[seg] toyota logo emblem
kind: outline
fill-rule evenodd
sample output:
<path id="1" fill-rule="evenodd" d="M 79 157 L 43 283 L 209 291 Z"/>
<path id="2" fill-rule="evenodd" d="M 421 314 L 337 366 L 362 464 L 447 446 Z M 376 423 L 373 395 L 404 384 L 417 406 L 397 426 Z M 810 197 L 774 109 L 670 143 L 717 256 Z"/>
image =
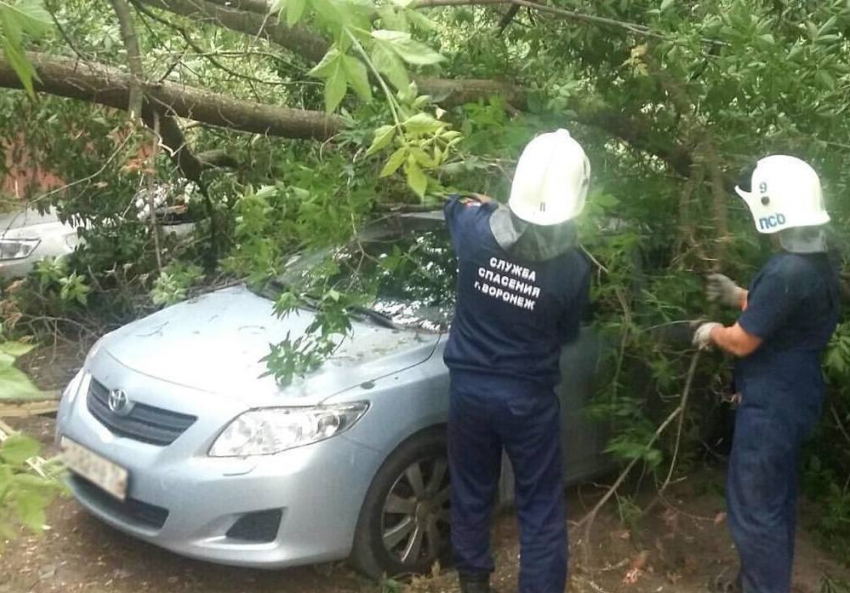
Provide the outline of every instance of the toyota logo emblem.
<path id="1" fill-rule="evenodd" d="M 134 404 L 129 399 L 127 395 L 123 390 L 117 389 L 110 391 L 108 397 L 108 406 L 110 410 L 117 415 L 122 416 L 127 416 L 132 411 Z"/>

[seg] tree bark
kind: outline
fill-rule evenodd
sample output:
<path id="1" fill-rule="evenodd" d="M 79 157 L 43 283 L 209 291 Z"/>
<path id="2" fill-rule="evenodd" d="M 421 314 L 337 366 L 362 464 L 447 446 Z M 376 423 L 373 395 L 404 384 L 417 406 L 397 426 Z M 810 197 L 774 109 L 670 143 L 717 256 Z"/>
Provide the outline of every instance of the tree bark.
<path id="1" fill-rule="evenodd" d="M 314 63 L 318 63 L 330 48 L 330 42 L 320 36 L 300 27 L 289 27 L 279 22 L 276 16 L 222 6 L 225 2 L 214 2 L 206 0 L 139 0 L 145 4 L 198 21 L 206 21 L 241 33 L 266 39 L 297 54 Z"/>
<path id="2" fill-rule="evenodd" d="M 344 124 L 342 118 L 316 111 L 300 110 L 242 100 L 196 87 L 170 82 L 144 84 L 144 89 L 149 105 L 169 116 L 176 116 L 235 130 L 281 137 L 325 140 L 340 131 Z M 113 67 L 35 52 L 27 52 L 27 56 L 41 80 L 34 80 L 34 90 L 60 96 L 76 99 L 124 110 L 128 108 L 130 76 Z M 0 87 L 18 89 L 23 88 L 17 75 L 5 58 L 0 57 Z M 163 120 L 161 132 L 167 131 Z"/>
<path id="3" fill-rule="evenodd" d="M 246 11 L 255 12 L 261 14 L 268 14 L 271 9 L 271 3 L 266 0 L 208 0 L 210 3 L 229 8 Z"/>
<path id="4" fill-rule="evenodd" d="M 129 115 L 132 120 L 137 121 L 142 116 L 142 106 L 144 99 L 142 91 L 142 83 L 144 76 L 140 46 L 132 21 L 132 14 L 127 0 L 110 0 L 114 11 L 119 22 L 119 27 L 127 57 L 127 64 L 131 75 L 128 104 Z"/>

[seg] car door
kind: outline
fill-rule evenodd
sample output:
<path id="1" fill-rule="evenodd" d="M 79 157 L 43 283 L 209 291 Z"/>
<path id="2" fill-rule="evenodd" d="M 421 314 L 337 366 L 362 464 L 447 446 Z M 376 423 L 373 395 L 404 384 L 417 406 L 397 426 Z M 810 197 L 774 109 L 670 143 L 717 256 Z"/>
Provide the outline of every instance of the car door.
<path id="1" fill-rule="evenodd" d="M 602 473 L 611 467 L 611 459 L 604 452 L 611 434 L 610 423 L 591 418 L 588 409 L 603 377 L 605 360 L 602 355 L 603 343 L 600 337 L 592 328 L 585 326 L 576 341 L 563 348 L 560 362 L 562 379 L 556 390 L 561 406 L 561 438 L 564 461 L 565 479 L 567 483 L 574 483 L 590 476 Z"/>

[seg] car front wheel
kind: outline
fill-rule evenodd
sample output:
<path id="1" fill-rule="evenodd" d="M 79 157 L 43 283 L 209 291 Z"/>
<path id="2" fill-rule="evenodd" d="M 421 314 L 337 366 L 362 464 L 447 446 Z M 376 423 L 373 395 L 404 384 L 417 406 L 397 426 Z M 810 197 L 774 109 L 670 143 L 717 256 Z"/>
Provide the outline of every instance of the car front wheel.
<path id="1" fill-rule="evenodd" d="M 402 444 L 391 454 L 377 474 L 367 494 L 359 520 L 351 559 L 357 569 L 374 578 L 379 578 L 382 574 L 393 575 L 423 573 L 429 571 L 435 561 L 443 559 L 449 548 L 449 524 L 450 484 L 444 432 L 436 430 L 418 434 Z"/>

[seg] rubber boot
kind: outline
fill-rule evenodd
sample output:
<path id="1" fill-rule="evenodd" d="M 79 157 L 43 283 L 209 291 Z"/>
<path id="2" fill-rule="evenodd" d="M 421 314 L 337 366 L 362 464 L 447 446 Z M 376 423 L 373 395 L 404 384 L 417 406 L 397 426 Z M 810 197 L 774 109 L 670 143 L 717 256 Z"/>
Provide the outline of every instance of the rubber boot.
<path id="1" fill-rule="evenodd" d="M 461 592 L 464 593 L 491 593 L 489 582 L 489 575 L 467 575 L 461 574 L 459 577 Z"/>

